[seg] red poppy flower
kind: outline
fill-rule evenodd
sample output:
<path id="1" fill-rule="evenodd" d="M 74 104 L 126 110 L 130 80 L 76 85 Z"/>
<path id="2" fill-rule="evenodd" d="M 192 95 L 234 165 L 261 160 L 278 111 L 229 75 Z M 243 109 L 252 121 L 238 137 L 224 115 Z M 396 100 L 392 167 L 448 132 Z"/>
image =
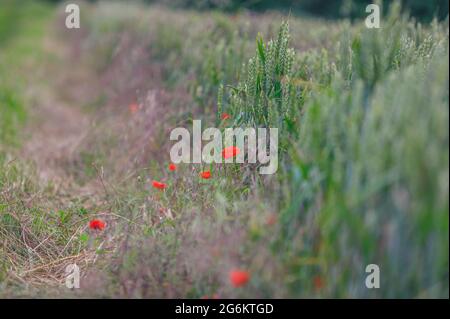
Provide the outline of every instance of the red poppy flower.
<path id="1" fill-rule="evenodd" d="M 323 278 L 320 276 L 315 276 L 313 279 L 313 283 L 316 290 L 321 290 L 324 286 L 325 285 L 324 282 Z"/>
<path id="2" fill-rule="evenodd" d="M 164 189 L 168 186 L 166 184 L 155 180 L 152 183 L 153 187 L 159 189 Z"/>
<path id="3" fill-rule="evenodd" d="M 231 116 L 227 113 L 222 113 L 221 118 L 222 120 L 226 120 L 231 118 Z"/>
<path id="4" fill-rule="evenodd" d="M 239 287 L 243 286 L 247 284 L 250 278 L 250 276 L 249 272 L 242 270 L 234 270 L 230 272 L 230 280 L 231 284 L 235 287 Z"/>
<path id="5" fill-rule="evenodd" d="M 207 179 L 211 178 L 211 172 L 209 171 L 204 171 L 200 173 L 201 178 L 206 179 Z"/>
<path id="6" fill-rule="evenodd" d="M 266 224 L 270 226 L 271 226 L 275 224 L 276 224 L 277 220 L 277 216 L 275 214 L 271 214 L 267 217 Z"/>
<path id="7" fill-rule="evenodd" d="M 139 105 L 136 103 L 132 103 L 129 105 L 129 109 L 130 113 L 134 114 L 135 113 L 139 110 Z"/>
<path id="8" fill-rule="evenodd" d="M 174 171 L 178 168 L 177 167 L 175 164 L 171 163 L 172 164 L 169 164 L 168 168 L 170 171 Z"/>
<path id="9" fill-rule="evenodd" d="M 96 219 L 92 220 L 91 220 L 89 224 L 89 228 L 93 230 L 103 230 L 105 227 L 105 223 L 103 221 Z"/>
<path id="10" fill-rule="evenodd" d="M 226 159 L 237 156 L 240 152 L 240 150 L 238 147 L 234 146 L 229 146 L 231 147 L 227 147 L 222 150 L 222 156 L 225 160 Z"/>

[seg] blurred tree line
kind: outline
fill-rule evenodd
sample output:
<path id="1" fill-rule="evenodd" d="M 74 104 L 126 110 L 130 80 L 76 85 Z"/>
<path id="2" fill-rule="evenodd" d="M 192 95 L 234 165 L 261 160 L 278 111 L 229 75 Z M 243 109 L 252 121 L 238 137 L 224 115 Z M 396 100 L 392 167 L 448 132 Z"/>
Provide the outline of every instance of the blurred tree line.
<path id="1" fill-rule="evenodd" d="M 259 11 L 270 10 L 279 10 L 293 13 L 294 14 L 308 14 L 320 16 L 328 18 L 347 18 L 354 19 L 363 17 L 367 15 L 365 9 L 368 4 L 377 2 L 374 0 L 135 0 L 142 1 L 146 3 L 161 4 L 171 7 L 180 8 L 187 8 L 200 10 L 217 9 L 227 11 L 236 11 L 242 9 L 246 9 Z M 449 10 L 449 0 L 400 0 L 402 4 L 402 8 L 418 20 L 427 22 L 436 17 L 441 20 L 447 18 Z M 392 0 L 383 0 L 383 11 L 387 10 Z M 62 0 L 47 0 L 53 2 L 59 2 Z M 94 3 L 97 0 L 87 0 Z"/>
<path id="2" fill-rule="evenodd" d="M 230 11 L 235 11 L 240 9 L 261 10 L 276 9 L 274 10 L 290 11 L 293 13 L 304 13 L 321 16 L 329 18 L 349 18 L 353 19 L 363 17 L 367 15 L 365 9 L 368 4 L 376 2 L 373 0 L 144 0 L 149 3 L 162 3 L 170 6 L 199 9 L 218 9 Z M 419 20 L 424 21 L 430 21 L 435 16 L 440 19 L 444 19 L 448 16 L 449 4 L 449 0 L 401 0 L 403 9 Z M 384 10 L 387 10 L 391 1 L 384 1 Z"/>

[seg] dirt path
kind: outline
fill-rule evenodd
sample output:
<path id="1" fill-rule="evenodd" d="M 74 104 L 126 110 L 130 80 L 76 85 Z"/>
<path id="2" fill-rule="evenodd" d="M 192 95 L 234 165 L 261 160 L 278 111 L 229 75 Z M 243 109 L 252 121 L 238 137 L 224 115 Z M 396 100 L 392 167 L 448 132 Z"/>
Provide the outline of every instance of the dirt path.
<path id="1" fill-rule="evenodd" d="M 26 129 L 32 132 L 31 137 L 26 143 L 24 147 L 24 156 L 35 163 L 41 180 L 46 183 L 51 181 L 57 183 L 66 183 L 70 177 L 62 166 L 62 163 L 69 160 L 77 146 L 83 139 L 88 128 L 88 121 L 87 117 L 75 108 L 62 101 L 50 92 L 45 92 L 45 99 L 37 103 L 32 111 L 30 126 Z"/>
<path id="2" fill-rule="evenodd" d="M 64 283 L 64 266 L 75 260 L 80 267 L 82 274 L 86 275 L 96 263 L 108 262 L 107 255 L 119 249 L 127 234 L 127 225 L 132 221 L 114 211 L 112 196 L 108 188 L 121 172 L 149 162 L 149 157 L 161 152 L 159 140 L 153 137 L 156 129 L 161 129 L 154 122 L 165 122 L 165 118 L 171 114 L 167 110 L 167 106 L 171 105 L 172 98 L 161 86 L 161 72 L 159 66 L 147 63 L 147 67 L 141 67 L 149 59 L 143 48 L 130 53 L 127 43 L 132 40 L 124 34 L 120 47 L 114 61 L 105 74 L 98 74 L 91 70 L 74 47 L 80 44 L 74 39 L 65 39 L 49 34 L 45 40 L 45 60 L 30 76 L 30 84 L 26 93 L 29 100 L 29 118 L 24 131 L 24 144 L 20 154 L 21 159 L 34 164 L 41 184 L 41 189 L 50 190 L 45 196 L 45 211 L 54 217 L 56 212 L 69 210 L 74 206 L 83 208 L 90 215 L 76 217 L 79 222 L 67 238 L 68 242 L 61 247 L 56 242 L 50 247 L 48 257 L 41 259 L 37 273 L 31 265 L 27 267 L 28 275 L 37 277 L 30 280 L 58 288 Z M 85 149 L 97 149 L 97 141 L 101 146 L 102 140 L 96 133 L 105 131 L 113 132 L 118 138 L 114 149 L 107 156 L 114 159 L 113 165 L 101 164 L 101 176 L 89 174 L 79 167 L 81 151 Z M 101 218 L 106 224 L 108 230 L 114 230 L 121 220 L 128 221 L 119 226 L 126 231 L 115 231 L 105 232 L 103 237 L 88 241 L 82 249 L 77 247 L 69 254 L 67 247 L 83 234 L 88 234 L 94 238 L 97 234 L 90 232 L 88 220 L 92 218 Z M 89 106 L 102 95 L 112 96 L 112 102 L 107 116 Z M 128 108 L 122 109 L 116 105 L 124 105 L 135 98 L 136 91 L 148 93 L 141 101 L 138 111 L 133 114 Z M 135 173 L 119 177 L 121 183 Z M 103 176 L 104 166 L 108 174 Z M 53 233 L 46 237 L 53 239 Z M 101 249 L 101 258 L 97 251 Z M 148 79 L 152 81 L 150 86 Z M 127 80 L 132 78 L 133 82 Z"/>
<path id="3" fill-rule="evenodd" d="M 41 67 L 33 80 L 33 90 L 28 92 L 32 102 L 28 124 L 25 130 L 26 141 L 23 148 L 22 157 L 35 163 L 41 182 L 45 184 L 51 183 L 58 188 L 62 188 L 68 191 L 77 186 L 67 168 L 67 163 L 71 162 L 77 148 L 82 141 L 88 134 L 90 126 L 90 120 L 88 114 L 82 110 L 82 106 L 89 101 L 94 86 L 92 82 L 94 78 L 79 62 L 74 59 L 69 46 L 65 43 L 60 42 L 56 37 L 49 35 L 45 41 L 45 50 L 48 55 L 48 60 Z"/>

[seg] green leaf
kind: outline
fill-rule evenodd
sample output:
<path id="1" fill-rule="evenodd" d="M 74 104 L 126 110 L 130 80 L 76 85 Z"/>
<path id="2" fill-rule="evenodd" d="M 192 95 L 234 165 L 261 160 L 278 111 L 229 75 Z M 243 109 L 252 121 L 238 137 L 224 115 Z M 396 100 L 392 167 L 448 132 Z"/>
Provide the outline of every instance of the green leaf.
<path id="1" fill-rule="evenodd" d="M 86 208 L 82 207 L 80 208 L 79 208 L 78 212 L 80 216 L 84 216 L 88 214 L 88 212 Z"/>
<path id="2" fill-rule="evenodd" d="M 261 35 L 258 35 L 257 42 L 257 48 L 260 59 L 264 64 L 266 60 L 265 55 L 265 46 Z"/>
<path id="3" fill-rule="evenodd" d="M 62 210 L 58 211 L 58 213 L 60 220 L 61 223 L 64 224 L 69 220 L 70 215 L 66 212 Z"/>
<path id="4" fill-rule="evenodd" d="M 89 235 L 85 233 L 84 233 L 79 236 L 79 240 L 83 243 L 87 243 L 89 239 Z"/>

